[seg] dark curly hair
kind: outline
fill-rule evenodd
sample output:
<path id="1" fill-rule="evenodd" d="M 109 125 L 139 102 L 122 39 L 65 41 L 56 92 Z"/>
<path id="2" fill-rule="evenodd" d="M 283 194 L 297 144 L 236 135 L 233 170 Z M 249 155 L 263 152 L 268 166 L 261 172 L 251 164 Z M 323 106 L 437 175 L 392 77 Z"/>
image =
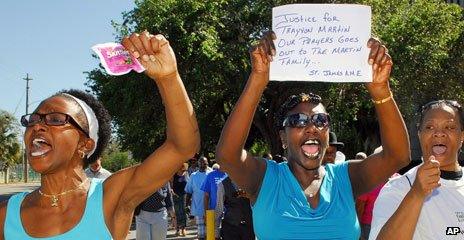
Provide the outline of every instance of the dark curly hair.
<path id="1" fill-rule="evenodd" d="M 464 130 L 464 112 L 462 106 L 457 101 L 453 100 L 435 100 L 429 102 L 422 106 L 420 110 L 419 111 L 419 121 L 416 125 L 419 131 L 421 127 L 424 119 L 424 117 L 428 111 L 437 106 L 448 106 L 454 109 L 458 113 L 460 122 L 461 130 Z"/>
<path id="2" fill-rule="evenodd" d="M 307 102 L 318 105 L 316 104 L 322 103 L 322 99 L 320 96 L 310 92 L 311 93 L 301 93 L 297 95 L 291 95 L 280 107 L 276 115 L 275 120 L 276 127 L 280 130 L 283 129 L 283 122 L 288 112 L 294 108 L 299 104 L 303 102 Z"/>
<path id="3" fill-rule="evenodd" d="M 67 94 L 71 95 L 85 102 L 94 112 L 97 118 L 99 126 L 98 133 L 98 141 L 96 144 L 96 148 L 93 154 L 89 157 L 84 157 L 84 167 L 86 167 L 90 164 L 96 161 L 101 155 L 104 150 L 107 146 L 109 142 L 111 134 L 111 118 L 108 112 L 101 102 L 92 95 L 81 90 L 73 89 L 68 90 L 62 90 L 53 96 L 60 96 L 74 100 L 70 97 L 65 95 Z"/>

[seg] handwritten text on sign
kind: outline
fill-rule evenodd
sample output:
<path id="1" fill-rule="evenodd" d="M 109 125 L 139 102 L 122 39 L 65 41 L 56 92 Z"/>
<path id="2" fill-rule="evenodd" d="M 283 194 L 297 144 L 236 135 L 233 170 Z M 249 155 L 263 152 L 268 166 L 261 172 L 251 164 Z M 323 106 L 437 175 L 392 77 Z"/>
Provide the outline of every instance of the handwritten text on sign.
<path id="1" fill-rule="evenodd" d="M 275 41 L 276 55 L 271 65 L 270 79 L 281 81 L 315 81 L 338 82 L 372 82 L 372 71 L 368 61 L 369 48 L 367 48 L 367 42 L 371 35 L 371 11 L 370 6 L 337 4 L 293 4 L 273 8 L 273 30 L 278 37 Z"/>

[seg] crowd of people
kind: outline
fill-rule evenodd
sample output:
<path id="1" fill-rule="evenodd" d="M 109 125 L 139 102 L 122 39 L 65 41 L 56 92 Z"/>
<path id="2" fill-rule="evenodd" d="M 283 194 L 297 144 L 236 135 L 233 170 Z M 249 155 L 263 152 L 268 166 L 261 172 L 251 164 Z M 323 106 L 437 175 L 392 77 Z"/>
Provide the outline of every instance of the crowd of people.
<path id="1" fill-rule="evenodd" d="M 278 109 L 275 127 L 279 134 L 284 154 L 273 160 L 271 155 L 255 156 L 246 150 L 245 146 L 257 106 L 269 81 L 270 63 L 276 52 L 273 41 L 277 38 L 273 32 L 266 33 L 250 51 L 252 70 L 242 93 L 225 124 L 215 152 L 215 164 L 211 164 L 205 156 L 191 158 L 199 151 L 200 135 L 192 105 L 180 77 L 174 52 L 163 35 L 152 35 L 146 31 L 123 38 L 122 44 L 146 69 L 145 73 L 157 86 L 166 111 L 166 141 L 140 164 L 110 174 L 101 167 L 100 157 L 110 138 L 110 116 L 101 103 L 90 94 L 76 90 L 62 91 L 42 101 L 34 112 L 22 117 L 21 122 L 26 129 L 24 139 L 28 161 L 32 168 L 41 175 L 41 185 L 37 190 L 12 196 L 9 200 L 0 204 L 0 239 L 125 239 L 134 215 L 136 220 L 137 239 L 165 239 L 170 218 L 174 224 L 179 236 L 185 236 L 189 217 L 194 217 L 199 240 L 206 238 L 205 219 L 208 211 L 214 211 L 214 239 L 444 239 L 452 233 L 464 232 L 464 182 L 458 157 L 464 138 L 464 113 L 459 102 L 448 100 L 432 101 L 422 107 L 417 127 L 424 162 L 401 176 L 394 175 L 410 163 L 410 147 L 408 133 L 390 87 L 390 75 L 393 63 L 386 47 L 378 40 L 372 38 L 366 43 L 370 51 L 367 61 L 372 67 L 372 82 L 365 85 L 376 111 L 382 147 L 372 154 L 358 153 L 354 160 L 345 160 L 341 151 L 344 145 L 330 129 L 331 120 L 320 95 L 308 92 L 290 96 Z"/>

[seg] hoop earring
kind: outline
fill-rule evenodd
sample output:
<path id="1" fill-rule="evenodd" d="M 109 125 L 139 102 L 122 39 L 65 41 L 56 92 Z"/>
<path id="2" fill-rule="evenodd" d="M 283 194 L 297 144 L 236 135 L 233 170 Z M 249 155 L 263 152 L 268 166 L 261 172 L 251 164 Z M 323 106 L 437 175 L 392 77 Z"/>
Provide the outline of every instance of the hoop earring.
<path id="1" fill-rule="evenodd" d="M 78 155 L 79 153 L 80 158 L 84 159 L 85 157 L 85 152 L 81 150 L 78 150 Z"/>
<path id="2" fill-rule="evenodd" d="M 287 145 L 286 144 L 282 144 L 282 147 L 284 150 L 287 149 Z"/>

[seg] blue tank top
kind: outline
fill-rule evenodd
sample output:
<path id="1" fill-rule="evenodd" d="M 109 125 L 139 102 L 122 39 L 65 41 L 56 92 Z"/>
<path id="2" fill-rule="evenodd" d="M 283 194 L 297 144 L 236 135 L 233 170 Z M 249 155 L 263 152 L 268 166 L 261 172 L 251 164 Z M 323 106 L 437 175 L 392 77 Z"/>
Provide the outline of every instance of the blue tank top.
<path id="1" fill-rule="evenodd" d="M 352 190 L 348 170 L 348 162 L 335 165 L 329 164 L 325 166 L 326 174 L 323 180 L 320 190 L 320 198 L 318 206 L 314 209 L 311 208 L 304 194 L 303 190 L 285 162 L 278 164 L 274 161 L 267 160 L 267 165 L 265 174 L 257 200 L 252 208 L 253 212 L 253 223 L 256 236 L 261 240 L 306 239 L 359 239 L 360 233 L 360 227 L 357 218 Z"/>
<path id="2" fill-rule="evenodd" d="M 41 238 L 35 238 L 28 235 L 25 231 L 22 224 L 20 214 L 20 207 L 24 198 L 28 193 L 24 192 L 13 195 L 8 201 L 4 229 L 4 234 L 5 240 L 30 240 L 34 239 L 49 240 L 92 239 L 97 239 L 102 240 L 113 239 L 105 223 L 103 211 L 103 190 L 102 179 L 97 179 L 93 178 L 88 193 L 86 206 L 82 218 L 73 228 L 66 232 L 57 236 Z"/>

